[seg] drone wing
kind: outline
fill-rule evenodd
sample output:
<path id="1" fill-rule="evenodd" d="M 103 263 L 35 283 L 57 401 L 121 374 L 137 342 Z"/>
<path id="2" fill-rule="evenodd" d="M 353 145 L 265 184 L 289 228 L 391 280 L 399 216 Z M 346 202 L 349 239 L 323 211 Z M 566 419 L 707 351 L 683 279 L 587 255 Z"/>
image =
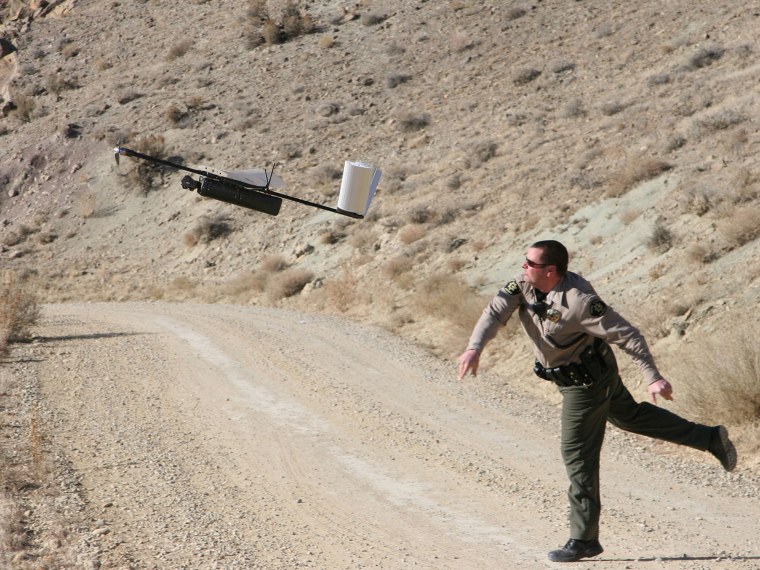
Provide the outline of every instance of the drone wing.
<path id="1" fill-rule="evenodd" d="M 200 167 L 200 169 L 208 172 L 208 173 L 238 181 L 247 184 L 259 187 L 267 187 L 267 181 L 269 177 L 269 188 L 280 188 L 285 186 L 283 179 L 277 175 L 271 174 L 263 169 L 231 170 L 223 170 L 211 167 Z"/>

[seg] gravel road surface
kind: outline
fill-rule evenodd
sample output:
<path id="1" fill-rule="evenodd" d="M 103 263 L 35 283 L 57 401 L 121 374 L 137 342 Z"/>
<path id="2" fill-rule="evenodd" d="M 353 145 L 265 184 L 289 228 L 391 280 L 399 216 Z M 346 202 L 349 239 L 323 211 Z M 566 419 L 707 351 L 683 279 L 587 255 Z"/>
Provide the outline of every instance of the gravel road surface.
<path id="1" fill-rule="evenodd" d="M 107 303 L 48 305 L 26 371 L 37 378 L 51 446 L 76 475 L 89 526 L 88 553 L 103 568 L 169 569 L 400 568 L 460 569 L 553 568 L 545 554 L 567 540 L 565 474 L 559 455 L 558 408 L 512 391 L 504 380 L 488 374 L 458 382 L 453 366 L 386 332 L 339 318 L 268 309 L 221 305 Z M 708 456 L 625 434 L 611 427 L 603 455 L 603 555 L 582 565 L 596 569 L 651 568 L 760 568 L 760 483 L 746 472 L 727 474 Z M 538 381 L 525 370 L 524 382 Z"/>

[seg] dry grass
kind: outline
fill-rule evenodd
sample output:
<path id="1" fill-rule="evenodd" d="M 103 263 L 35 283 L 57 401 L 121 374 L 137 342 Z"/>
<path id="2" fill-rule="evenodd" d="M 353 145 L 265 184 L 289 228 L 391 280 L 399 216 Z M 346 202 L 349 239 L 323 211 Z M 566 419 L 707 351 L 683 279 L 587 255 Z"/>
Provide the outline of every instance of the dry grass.
<path id="1" fill-rule="evenodd" d="M 443 355 L 450 356 L 462 350 L 471 331 L 487 303 L 487 299 L 479 295 L 463 280 L 453 275 L 444 273 L 428 275 L 418 283 L 416 292 L 412 296 L 410 302 L 419 312 L 427 317 L 438 319 L 444 322 L 447 326 L 441 328 L 439 338 L 433 339 L 435 352 Z"/>
<path id="2" fill-rule="evenodd" d="M 733 247 L 742 246 L 760 237 L 760 205 L 751 204 L 737 207 L 736 207 L 728 218 L 721 220 L 719 224 L 719 230 Z"/>
<path id="3" fill-rule="evenodd" d="M 40 309 L 35 291 L 29 282 L 23 282 L 12 272 L 8 271 L 4 276 L 2 285 L 0 285 L 0 358 L 7 353 L 10 343 L 28 341 L 32 336 L 31 330 L 37 322 L 40 316 Z"/>
<path id="4" fill-rule="evenodd" d="M 194 227 L 187 231 L 182 238 L 187 247 L 193 247 L 199 244 L 207 244 L 215 240 L 226 236 L 232 233 L 233 229 L 230 223 L 230 218 L 226 214 L 218 213 L 216 214 L 204 215 L 199 218 Z"/>
<path id="5" fill-rule="evenodd" d="M 712 335 L 700 334 L 679 351 L 679 365 L 674 368 L 672 374 L 684 388 L 679 390 L 679 399 L 682 406 L 689 410 L 690 415 L 704 422 L 736 425 L 757 422 L 760 417 L 760 344 L 757 343 L 753 325 L 749 324 L 737 315 L 731 335 Z"/>
<path id="6" fill-rule="evenodd" d="M 258 267 L 259 270 L 268 273 L 284 271 L 290 266 L 284 256 L 279 254 L 274 254 L 266 257 L 261 261 Z"/>
<path id="7" fill-rule="evenodd" d="M 270 277 L 266 286 L 266 293 L 270 300 L 274 301 L 293 296 L 301 292 L 307 284 L 311 282 L 314 278 L 313 272 L 305 269 L 293 267 L 280 272 Z"/>
<path id="8" fill-rule="evenodd" d="M 422 224 L 416 223 L 412 223 L 401 228 L 398 233 L 399 239 L 403 244 L 408 245 L 425 237 L 428 231 L 426 227 Z"/>
<path id="9" fill-rule="evenodd" d="M 653 179 L 674 167 L 669 163 L 660 159 L 649 157 L 635 157 L 627 162 L 619 172 L 610 179 L 607 190 L 606 196 L 611 197 L 620 197 L 626 193 L 638 184 Z"/>

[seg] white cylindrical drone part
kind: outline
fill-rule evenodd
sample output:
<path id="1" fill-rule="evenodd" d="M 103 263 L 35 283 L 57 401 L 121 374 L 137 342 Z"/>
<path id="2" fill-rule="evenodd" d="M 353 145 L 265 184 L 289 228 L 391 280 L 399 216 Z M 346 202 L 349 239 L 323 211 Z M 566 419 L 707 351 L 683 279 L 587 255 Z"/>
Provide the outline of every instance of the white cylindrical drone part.
<path id="1" fill-rule="evenodd" d="M 380 180 L 381 172 L 371 164 L 361 162 L 345 161 L 337 209 L 340 211 L 349 212 L 362 216 L 366 214 Z"/>

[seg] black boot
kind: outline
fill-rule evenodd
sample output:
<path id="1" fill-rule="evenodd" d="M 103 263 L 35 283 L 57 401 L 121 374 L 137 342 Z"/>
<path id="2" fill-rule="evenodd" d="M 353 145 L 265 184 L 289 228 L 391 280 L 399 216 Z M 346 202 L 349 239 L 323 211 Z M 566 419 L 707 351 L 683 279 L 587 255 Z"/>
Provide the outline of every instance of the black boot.
<path id="1" fill-rule="evenodd" d="M 735 469 L 737 462 L 737 454 L 734 445 L 729 438 L 727 429 L 722 425 L 714 428 L 712 433 L 708 451 L 718 459 L 725 470 L 730 472 Z"/>
<path id="2" fill-rule="evenodd" d="M 584 558 L 596 556 L 603 552 L 603 548 L 598 540 L 583 541 L 583 540 L 570 539 L 561 549 L 551 551 L 548 555 L 549 560 L 556 562 L 574 562 Z"/>

